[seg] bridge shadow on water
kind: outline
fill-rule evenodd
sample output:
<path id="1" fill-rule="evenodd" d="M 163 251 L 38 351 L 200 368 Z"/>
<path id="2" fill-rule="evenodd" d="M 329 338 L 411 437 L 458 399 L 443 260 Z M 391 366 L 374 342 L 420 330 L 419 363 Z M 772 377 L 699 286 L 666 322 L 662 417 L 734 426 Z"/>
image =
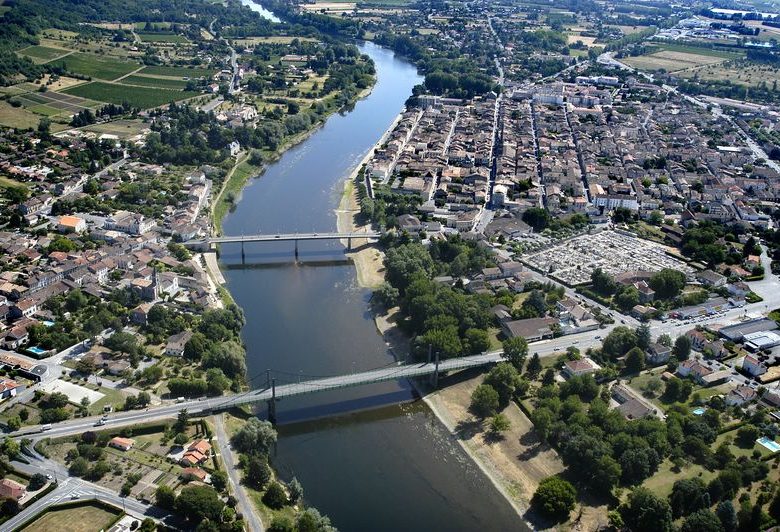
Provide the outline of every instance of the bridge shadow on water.
<path id="1" fill-rule="evenodd" d="M 297 259 L 293 253 L 284 252 L 247 253 L 243 257 L 240 253 L 220 254 L 221 267 L 229 270 L 252 269 L 287 267 L 292 265 L 317 267 L 344 266 L 353 264 L 351 258 L 340 250 L 323 250 L 321 251 L 309 251 L 299 254 Z"/>

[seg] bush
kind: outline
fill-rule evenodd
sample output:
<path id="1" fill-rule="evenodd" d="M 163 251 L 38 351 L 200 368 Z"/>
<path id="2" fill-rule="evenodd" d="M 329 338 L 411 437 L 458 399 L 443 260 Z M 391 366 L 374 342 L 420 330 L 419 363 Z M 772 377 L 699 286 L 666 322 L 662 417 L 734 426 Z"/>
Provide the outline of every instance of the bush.
<path id="1" fill-rule="evenodd" d="M 531 503 L 534 508 L 542 515 L 557 522 L 562 522 L 568 519 L 570 513 L 573 509 L 576 501 L 577 492 L 573 485 L 569 482 L 557 476 L 552 476 L 542 480 L 533 496 Z"/>
<path id="2" fill-rule="evenodd" d="M 287 495 L 279 482 L 273 482 L 268 487 L 262 499 L 263 503 L 270 508 L 278 510 L 288 503 Z"/>

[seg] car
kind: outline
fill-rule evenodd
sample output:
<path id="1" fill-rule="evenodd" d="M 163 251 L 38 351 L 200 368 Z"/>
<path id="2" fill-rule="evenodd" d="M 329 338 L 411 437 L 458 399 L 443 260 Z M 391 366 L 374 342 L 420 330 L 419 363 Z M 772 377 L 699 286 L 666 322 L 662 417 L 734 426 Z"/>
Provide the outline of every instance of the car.
<path id="1" fill-rule="evenodd" d="M 100 426 L 105 425 L 106 421 L 103 417 L 96 422 L 94 426 Z"/>
<path id="2" fill-rule="evenodd" d="M 53 478 L 54 477 L 50 474 L 47 474 L 46 476 L 47 480 L 52 480 Z"/>
<path id="3" fill-rule="evenodd" d="M 77 493 L 73 493 L 72 495 L 71 493 L 71 499 L 74 500 L 79 498 L 79 495 Z"/>

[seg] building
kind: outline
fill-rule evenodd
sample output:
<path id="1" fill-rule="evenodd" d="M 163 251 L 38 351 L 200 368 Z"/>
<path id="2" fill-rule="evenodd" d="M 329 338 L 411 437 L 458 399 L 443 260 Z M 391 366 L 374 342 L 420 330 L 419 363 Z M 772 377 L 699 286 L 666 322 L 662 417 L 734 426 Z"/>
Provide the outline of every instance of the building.
<path id="1" fill-rule="evenodd" d="M 505 335 L 509 338 L 520 336 L 531 342 L 553 337 L 552 325 L 559 323 L 556 318 L 530 318 L 525 319 L 502 322 L 501 327 Z"/>
<path id="2" fill-rule="evenodd" d="M 26 487 L 23 485 L 11 479 L 3 478 L 5 479 L 0 480 L 0 498 L 5 499 L 11 499 L 18 501 L 26 492 Z"/>
<path id="3" fill-rule="evenodd" d="M 194 334 L 190 331 L 181 331 L 183 332 L 170 336 L 166 344 L 165 353 L 166 355 L 179 357 L 183 356 L 185 346 Z"/>
<path id="4" fill-rule="evenodd" d="M 612 396 L 618 404 L 617 410 L 625 419 L 630 420 L 640 419 L 654 414 L 654 410 L 647 405 L 626 386 L 619 384 L 612 387 Z"/>
<path id="5" fill-rule="evenodd" d="M 180 460 L 181 464 L 186 467 L 192 467 L 204 463 L 209 457 L 211 449 L 211 445 L 204 439 L 199 439 L 191 444 Z"/>
<path id="6" fill-rule="evenodd" d="M 185 467 L 180 474 L 180 479 L 187 481 L 196 481 L 205 482 L 208 476 L 206 471 L 198 467 Z"/>
<path id="7" fill-rule="evenodd" d="M 103 229 L 118 231 L 133 235 L 141 235 L 147 233 L 154 227 L 155 223 L 154 219 L 149 219 L 140 214 L 127 211 L 119 211 L 105 219 Z"/>
<path id="8" fill-rule="evenodd" d="M 656 343 L 652 343 L 648 348 L 646 356 L 646 360 L 649 365 L 657 366 L 668 363 L 671 353 L 671 348 L 662 344 Z"/>
<path id="9" fill-rule="evenodd" d="M 83 233 L 86 229 L 86 221 L 81 217 L 65 215 L 60 217 L 57 226 L 57 230 L 64 233 Z"/>
<path id="10" fill-rule="evenodd" d="M 588 357 L 586 357 L 576 360 L 570 360 L 565 362 L 561 372 L 564 377 L 569 378 L 576 376 L 579 376 L 596 372 L 601 368 L 598 364 Z"/>
<path id="11" fill-rule="evenodd" d="M 717 288 L 725 286 L 727 282 L 727 278 L 719 273 L 709 270 L 705 270 L 698 273 L 695 277 L 704 285 L 710 287 Z"/>
<path id="12" fill-rule="evenodd" d="M 765 349 L 770 349 L 776 346 L 780 345 L 780 335 L 772 331 L 759 331 L 761 332 L 750 333 L 743 336 L 743 339 L 745 348 L 751 351 L 759 351 Z"/>
<path id="13" fill-rule="evenodd" d="M 743 341 L 744 336 L 752 333 L 777 330 L 778 326 L 774 320 L 764 318 L 753 319 L 719 329 L 718 333 L 727 340 L 737 343 Z"/>
<path id="14" fill-rule="evenodd" d="M 754 400 L 758 397 L 757 392 L 751 387 L 742 385 L 730 391 L 725 398 L 725 402 L 727 406 L 741 406 Z"/>
<path id="15" fill-rule="evenodd" d="M 4 378 L 0 379 L 0 401 L 16 396 L 16 394 L 20 386 L 15 380 Z"/>
<path id="16" fill-rule="evenodd" d="M 135 443 L 134 439 L 119 437 L 118 436 L 113 438 L 109 441 L 108 445 L 112 447 L 123 451 L 127 451 L 131 449 Z"/>
<path id="17" fill-rule="evenodd" d="M 743 360 L 742 367 L 743 370 L 752 376 L 756 377 L 761 375 L 767 372 L 767 367 L 762 363 L 758 359 L 752 355 L 746 355 Z"/>

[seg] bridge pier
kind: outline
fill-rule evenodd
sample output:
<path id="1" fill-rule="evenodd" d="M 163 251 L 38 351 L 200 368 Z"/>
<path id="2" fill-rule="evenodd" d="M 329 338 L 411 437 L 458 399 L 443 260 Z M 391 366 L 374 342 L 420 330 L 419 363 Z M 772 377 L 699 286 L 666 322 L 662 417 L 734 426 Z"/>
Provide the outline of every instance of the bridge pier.
<path id="1" fill-rule="evenodd" d="M 276 398 L 275 377 L 271 382 L 272 397 L 267 401 L 268 409 L 268 414 L 269 422 L 276 426 Z"/>
<path id="2" fill-rule="evenodd" d="M 435 355 L 435 368 L 434 372 L 431 376 L 431 383 L 434 389 L 438 389 L 439 372 L 439 368 L 440 356 L 438 350 Z"/>
<path id="3" fill-rule="evenodd" d="M 348 243 L 347 250 L 350 251 L 352 250 L 352 239 L 350 236 L 348 239 Z"/>
<path id="4" fill-rule="evenodd" d="M 295 245 L 294 251 L 295 261 L 298 262 L 299 258 L 298 240 L 297 239 L 294 241 Z"/>
<path id="5" fill-rule="evenodd" d="M 242 240 L 241 245 L 241 252 L 242 264 L 246 263 L 245 262 L 245 256 L 244 243 Z"/>

